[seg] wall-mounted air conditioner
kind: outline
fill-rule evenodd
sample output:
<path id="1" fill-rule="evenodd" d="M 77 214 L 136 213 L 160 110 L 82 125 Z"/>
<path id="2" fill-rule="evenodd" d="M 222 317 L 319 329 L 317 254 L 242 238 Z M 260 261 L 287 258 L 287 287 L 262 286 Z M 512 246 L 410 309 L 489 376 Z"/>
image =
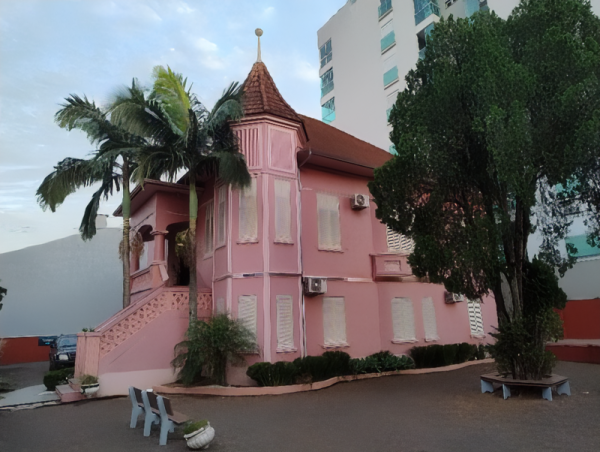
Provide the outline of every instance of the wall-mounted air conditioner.
<path id="1" fill-rule="evenodd" d="M 464 295 L 455 293 L 445 292 L 445 303 L 448 304 L 453 304 L 459 302 L 463 302 L 464 300 Z"/>
<path id="2" fill-rule="evenodd" d="M 365 208 L 369 206 L 369 197 L 368 195 L 360 194 L 354 194 L 351 199 L 351 208 L 355 210 L 360 210 Z"/>
<path id="3" fill-rule="evenodd" d="M 326 278 L 305 277 L 303 282 L 304 288 L 304 294 L 308 296 L 313 296 L 321 294 L 325 294 L 327 291 L 327 282 Z"/>

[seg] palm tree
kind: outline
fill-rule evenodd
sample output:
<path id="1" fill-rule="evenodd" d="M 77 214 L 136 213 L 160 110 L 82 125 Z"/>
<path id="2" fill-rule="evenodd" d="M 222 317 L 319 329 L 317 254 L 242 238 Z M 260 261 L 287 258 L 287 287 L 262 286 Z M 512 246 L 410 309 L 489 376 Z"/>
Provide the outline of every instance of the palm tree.
<path id="1" fill-rule="evenodd" d="M 198 203 L 196 184 L 200 178 L 215 176 L 239 189 L 249 185 L 250 177 L 244 157 L 239 150 L 237 137 L 230 126 L 230 122 L 239 120 L 243 115 L 242 100 L 242 87 L 237 83 L 232 83 L 211 110 L 207 109 L 187 87 L 187 79 L 167 67 L 156 66 L 153 73 L 154 81 L 153 89 L 148 99 L 138 96 L 127 95 L 117 99 L 113 105 L 111 118 L 114 123 L 133 134 L 147 137 L 152 146 L 144 148 L 139 155 L 139 165 L 134 178 L 140 183 L 151 174 L 162 174 L 171 182 L 175 181 L 180 170 L 187 171 L 186 179 L 189 186 L 189 227 L 184 240 L 190 266 L 189 307 L 190 322 L 197 320 L 197 285 L 196 262 L 196 227 L 198 212 Z"/>
<path id="2" fill-rule="evenodd" d="M 83 240 L 90 240 L 96 233 L 95 222 L 101 198 L 107 199 L 115 191 L 122 190 L 123 236 L 121 258 L 123 262 L 123 309 L 130 304 L 130 223 L 130 190 L 129 186 L 132 172 L 136 167 L 136 156 L 140 149 L 147 147 L 149 143 L 142 137 L 134 135 L 110 122 L 110 108 L 102 109 L 84 96 L 70 95 L 55 116 L 55 120 L 60 127 L 67 130 L 78 129 L 86 133 L 91 144 L 97 146 L 88 159 L 66 158 L 59 162 L 38 188 L 36 195 L 39 205 L 45 210 L 49 207 L 53 213 L 67 196 L 80 188 L 101 184 L 86 207 L 79 230 Z M 132 95 L 144 96 L 135 79 L 128 91 Z"/>

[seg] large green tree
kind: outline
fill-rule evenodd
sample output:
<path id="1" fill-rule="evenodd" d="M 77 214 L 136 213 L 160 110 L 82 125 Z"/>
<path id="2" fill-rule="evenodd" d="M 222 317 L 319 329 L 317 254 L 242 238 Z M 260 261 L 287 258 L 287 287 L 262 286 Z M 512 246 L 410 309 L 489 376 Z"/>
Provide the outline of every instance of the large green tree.
<path id="1" fill-rule="evenodd" d="M 245 160 L 239 149 L 237 137 L 230 126 L 230 122 L 239 120 L 243 116 L 242 99 L 243 89 L 236 83 L 232 83 L 210 111 L 200 102 L 187 85 L 187 79 L 167 67 L 157 66 L 154 70 L 154 84 L 147 100 L 142 96 L 124 95 L 117 99 L 113 106 L 111 118 L 114 123 L 136 135 L 147 137 L 152 146 L 145 149 L 139 154 L 139 165 L 135 178 L 140 184 L 148 175 L 162 174 L 170 181 L 176 181 L 182 169 L 186 172 L 186 181 L 189 186 L 189 229 L 183 235 L 182 243 L 190 268 L 189 299 L 189 312 L 190 322 L 197 320 L 197 260 L 196 229 L 198 210 L 197 184 L 204 177 L 218 177 L 225 182 L 239 188 L 249 185 L 250 177 Z"/>
<path id="2" fill-rule="evenodd" d="M 122 191 L 123 223 L 123 238 L 121 252 L 123 267 L 123 307 L 130 305 L 130 183 L 132 172 L 136 167 L 136 156 L 142 148 L 146 148 L 150 145 L 142 136 L 132 134 L 110 122 L 110 107 L 101 108 L 84 96 L 70 95 L 55 116 L 55 120 L 60 127 L 69 130 L 78 129 L 84 132 L 92 145 L 96 147 L 87 159 L 65 158 L 56 165 L 54 169 L 43 181 L 36 193 L 38 202 L 43 209 L 51 208 L 52 213 L 71 194 L 83 187 L 98 186 L 84 212 L 79 231 L 84 240 L 91 240 L 96 233 L 96 218 L 101 199 L 106 199 L 116 191 Z M 134 79 L 128 92 L 143 97 L 143 92 Z"/>
<path id="3" fill-rule="evenodd" d="M 425 57 L 406 77 L 406 89 L 400 93 L 389 118 L 394 130 L 390 134 L 398 155 L 378 170 L 370 187 L 377 204 L 377 216 L 391 228 L 414 239 L 415 249 L 409 260 L 415 274 L 474 299 L 493 292 L 501 330 L 523 342 L 522 347 L 535 347 L 538 365 L 523 362 L 518 348 L 503 348 L 513 354 L 504 368 L 521 378 L 533 378 L 548 370 L 549 357 L 543 356 L 544 342 L 555 328 L 536 328 L 541 325 L 555 325 L 550 308 L 563 306 L 566 300 L 548 264 L 564 272 L 572 261 L 557 248 L 571 226 L 574 212 L 586 217 L 591 242 L 599 237 L 598 216 L 600 209 L 600 20 L 592 13 L 588 0 L 530 0 L 521 2 L 507 21 L 488 13 L 478 13 L 469 19 L 440 21 L 428 38 Z M 527 254 L 528 237 L 537 229 L 544 238 L 538 260 L 531 262 Z M 534 294 L 545 293 L 543 300 Z"/>

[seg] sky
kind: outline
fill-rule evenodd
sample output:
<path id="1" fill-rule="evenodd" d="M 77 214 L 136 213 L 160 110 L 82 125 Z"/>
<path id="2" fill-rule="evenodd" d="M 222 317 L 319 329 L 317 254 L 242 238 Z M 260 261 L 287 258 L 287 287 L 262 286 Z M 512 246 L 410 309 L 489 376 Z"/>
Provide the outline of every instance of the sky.
<path id="1" fill-rule="evenodd" d="M 85 208 L 94 189 L 83 189 L 69 196 L 56 212 L 43 211 L 36 202 L 35 192 L 43 179 L 59 161 L 67 157 L 85 158 L 93 149 L 82 132 L 61 130 L 54 122 L 54 116 L 64 99 L 71 94 L 85 95 L 100 105 L 105 105 L 118 88 L 130 84 L 133 77 L 150 86 L 152 67 L 167 64 L 175 71 L 184 74 L 203 103 L 210 107 L 232 81 L 243 82 L 256 59 L 257 41 L 254 30 L 262 27 L 262 57 L 283 96 L 299 114 L 320 118 L 319 62 L 316 31 L 344 4 L 345 0 L 6 0 L 0 0 L 0 254 L 76 234 Z M 122 219 L 112 217 L 112 213 L 120 203 L 120 193 L 101 204 L 99 213 L 110 215 L 108 227 L 119 227 Z"/>

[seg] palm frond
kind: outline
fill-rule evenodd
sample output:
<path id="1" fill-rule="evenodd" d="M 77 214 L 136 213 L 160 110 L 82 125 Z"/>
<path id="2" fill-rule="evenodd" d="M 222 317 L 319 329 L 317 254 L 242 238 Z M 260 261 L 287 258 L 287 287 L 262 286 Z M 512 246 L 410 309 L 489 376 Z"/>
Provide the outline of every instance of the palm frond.
<path id="1" fill-rule="evenodd" d="M 230 184 L 235 188 L 243 188 L 249 186 L 251 181 L 251 177 L 248 171 L 244 155 L 238 152 L 221 152 L 214 152 L 210 155 L 217 161 L 218 171 L 218 176 L 226 183 Z"/>
<path id="2" fill-rule="evenodd" d="M 189 116 L 188 111 L 192 108 L 191 95 L 189 90 L 186 91 L 186 85 L 187 81 L 181 74 L 173 72 L 170 67 L 156 66 L 153 72 L 154 81 L 153 90 L 150 99 L 159 101 L 167 115 L 183 134 L 186 132 L 189 126 Z"/>

